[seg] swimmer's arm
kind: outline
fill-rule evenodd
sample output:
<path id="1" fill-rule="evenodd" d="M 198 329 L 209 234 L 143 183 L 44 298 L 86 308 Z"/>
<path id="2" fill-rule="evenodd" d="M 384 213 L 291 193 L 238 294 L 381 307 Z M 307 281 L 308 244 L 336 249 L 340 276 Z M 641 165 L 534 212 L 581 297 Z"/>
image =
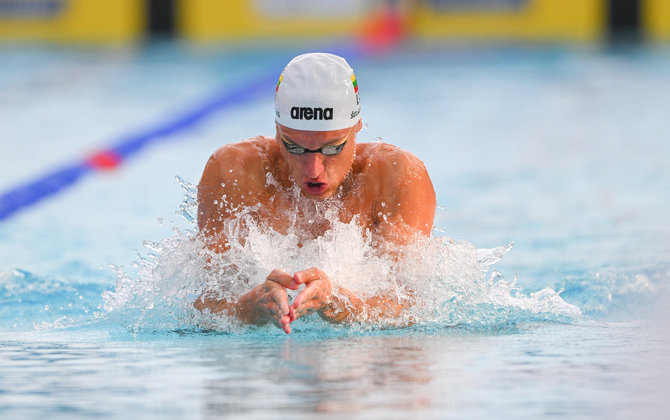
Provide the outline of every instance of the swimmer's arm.
<path id="1" fill-rule="evenodd" d="M 238 319 L 246 324 L 262 325 L 270 321 L 263 317 L 260 311 L 257 310 L 255 304 L 259 299 L 259 290 L 254 289 L 236 301 L 225 299 L 210 298 L 203 295 L 198 298 L 193 306 L 201 312 L 208 310 L 212 313 L 217 314 L 224 314 Z"/>
<path id="2" fill-rule="evenodd" d="M 197 196 L 198 202 L 198 210 L 197 219 L 200 237 L 204 240 L 206 248 L 218 253 L 222 253 L 229 249 L 227 241 L 223 234 L 223 229 L 224 221 L 231 217 L 230 213 L 227 208 L 224 208 L 222 198 L 228 195 L 226 185 L 225 169 L 220 156 L 220 149 L 211 156 L 206 165 L 203 174 L 199 183 Z"/>
<path id="3" fill-rule="evenodd" d="M 334 288 L 327 274 L 318 268 L 314 267 L 294 274 L 293 280 L 288 287 L 295 290 L 303 283 L 306 287 L 298 294 L 291 305 L 293 315 L 295 319 L 317 312 L 323 320 L 333 323 L 363 322 L 390 321 L 397 325 L 411 325 L 410 317 L 404 316 L 406 310 L 413 305 L 411 297 L 400 298 L 396 297 L 379 295 L 364 299 L 360 298 L 350 291 L 342 287 Z"/>
<path id="4" fill-rule="evenodd" d="M 332 296 L 329 304 L 317 313 L 321 318 L 328 322 L 336 324 L 354 322 L 369 322 L 392 321 L 400 326 L 408 326 L 413 324 L 411 317 L 405 316 L 406 311 L 413 306 L 413 300 L 409 298 L 402 300 L 394 296 L 385 296 L 381 295 L 375 296 L 365 299 L 360 298 L 350 291 L 340 287 L 338 291 Z"/>
<path id="5" fill-rule="evenodd" d="M 224 146 L 215 151 L 207 162 L 198 186 L 198 226 L 201 237 L 205 240 L 206 246 L 210 250 L 221 253 L 229 249 L 228 240 L 223 233 L 223 228 L 226 221 L 235 217 L 236 211 L 243 207 L 256 205 L 258 201 L 256 192 L 263 183 L 265 178 L 264 173 L 253 163 L 258 161 L 258 150 L 254 145 L 254 141 L 245 141 Z"/>
<path id="6" fill-rule="evenodd" d="M 429 237 L 432 230 L 436 208 L 436 196 L 432 182 L 424 164 L 415 156 L 408 152 L 397 149 L 390 151 L 384 165 L 380 165 L 380 176 L 385 182 L 379 183 L 380 190 L 373 208 L 373 219 L 376 227 L 375 232 L 381 249 L 391 249 L 393 245 L 405 245 L 415 241 L 418 235 Z"/>
<path id="7" fill-rule="evenodd" d="M 291 331 L 290 324 L 295 318 L 289 305 L 286 288 L 296 288 L 298 284 L 294 284 L 292 276 L 281 270 L 273 270 L 268 276 L 265 282 L 257 286 L 237 300 L 209 298 L 203 295 L 198 298 L 194 304 L 195 308 L 202 312 L 207 310 L 216 314 L 225 314 L 236 318 L 246 324 L 262 325 L 271 322 L 284 330 L 288 335 Z"/>
<path id="8" fill-rule="evenodd" d="M 257 145 L 262 143 L 263 139 L 258 138 L 248 141 L 226 145 L 218 149 L 210 158 L 206 165 L 198 187 L 198 221 L 199 233 L 204 242 L 205 248 L 216 253 L 225 253 L 230 247 L 228 241 L 244 238 L 227 238 L 224 233 L 224 226 L 227 221 L 235 218 L 236 211 L 242 207 L 255 205 L 259 202 L 256 192 L 265 181 L 265 173 L 259 170 L 259 154 Z M 288 299 L 282 282 L 292 281 L 292 277 L 285 273 L 278 274 L 273 271 L 264 283 L 251 290 L 236 301 L 231 300 L 208 298 L 204 293 L 194 303 L 194 307 L 202 312 L 208 310 L 214 313 L 224 313 L 237 318 L 247 324 L 263 324 L 271 321 L 290 333 Z M 208 256 L 208 265 L 212 263 L 213 256 Z"/>

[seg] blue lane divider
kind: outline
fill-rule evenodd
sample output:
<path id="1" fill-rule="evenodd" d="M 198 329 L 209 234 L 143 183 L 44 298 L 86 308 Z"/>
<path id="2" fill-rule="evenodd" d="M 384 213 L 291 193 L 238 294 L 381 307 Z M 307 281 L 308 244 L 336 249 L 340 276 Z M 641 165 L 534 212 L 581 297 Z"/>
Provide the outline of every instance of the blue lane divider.
<path id="1" fill-rule="evenodd" d="M 153 143 L 165 141 L 178 132 L 188 129 L 214 113 L 222 111 L 252 100 L 260 96 L 273 93 L 281 67 L 277 67 L 267 74 L 241 84 L 229 91 L 222 92 L 192 109 L 153 128 L 127 137 L 79 161 L 48 173 L 34 180 L 11 189 L 0 195 L 0 222 L 20 211 L 76 183 L 86 175 L 97 171 L 110 169 L 119 165 L 126 159 Z M 402 36 L 393 15 L 383 16 L 377 23 L 381 24 L 371 36 L 356 43 L 347 43 L 320 49 L 345 57 L 351 62 L 383 52 L 396 43 Z"/>
<path id="2" fill-rule="evenodd" d="M 91 170 L 91 168 L 84 164 L 79 163 L 53 171 L 38 179 L 10 190 L 0 197 L 0 221 L 5 219 L 23 208 L 34 204 L 50 195 L 54 194 L 74 183 Z"/>
<path id="3" fill-rule="evenodd" d="M 220 94 L 189 111 L 148 130 L 126 137 L 104 149 L 84 158 L 80 161 L 54 170 L 36 179 L 11 189 L 0 195 L 0 221 L 4 220 L 21 210 L 30 206 L 72 185 L 90 173 L 115 167 L 150 144 L 167 140 L 173 135 L 193 126 L 212 114 L 234 107 L 257 98 L 263 94 L 270 94 L 273 90 L 277 76 L 268 74 L 239 85 L 229 91 Z"/>

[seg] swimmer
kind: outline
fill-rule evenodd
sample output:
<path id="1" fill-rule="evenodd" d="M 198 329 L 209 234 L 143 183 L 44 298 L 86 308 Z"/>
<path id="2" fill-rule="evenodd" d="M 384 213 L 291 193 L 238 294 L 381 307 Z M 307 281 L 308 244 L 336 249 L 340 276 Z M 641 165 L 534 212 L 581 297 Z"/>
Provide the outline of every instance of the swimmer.
<path id="1" fill-rule="evenodd" d="M 331 227 L 327 220 L 314 220 L 308 204 L 328 201 L 337 203 L 339 220 L 344 223 L 357 223 L 372 237 L 380 252 L 392 252 L 393 246 L 411 243 L 419 236 L 430 236 L 436 207 L 434 188 L 423 163 L 411 153 L 385 143 L 356 143 L 356 137 L 362 126 L 360 101 L 357 82 L 352 69 L 342 57 L 324 53 L 311 53 L 298 56 L 291 60 L 280 75 L 275 94 L 275 113 L 276 133 L 274 137 L 261 136 L 224 146 L 215 151 L 207 163 L 198 187 L 198 226 L 208 248 L 219 253 L 226 253 L 229 241 L 241 239 L 223 237 L 224 222 L 235 218 L 239 208 L 248 208 L 257 224 L 282 233 L 292 227 L 309 239 L 321 236 Z M 369 320 L 399 317 L 411 304 L 389 296 L 376 296 L 364 299 L 342 287 L 334 290 L 329 275 L 317 267 L 306 267 L 301 272 L 289 273 L 277 268 L 268 273 L 266 281 L 234 301 L 200 296 L 194 305 L 198 310 L 229 314 L 248 324 L 273 323 L 289 334 L 294 320 L 316 313 L 327 322 L 344 323 L 365 317 Z M 299 187 L 305 206 L 296 211 L 294 196 L 288 193 L 295 186 Z M 291 303 L 286 289 L 296 290 L 305 285 Z M 269 173 L 277 183 L 267 183 Z M 297 213 L 295 218 L 289 217 L 288 212 Z"/>

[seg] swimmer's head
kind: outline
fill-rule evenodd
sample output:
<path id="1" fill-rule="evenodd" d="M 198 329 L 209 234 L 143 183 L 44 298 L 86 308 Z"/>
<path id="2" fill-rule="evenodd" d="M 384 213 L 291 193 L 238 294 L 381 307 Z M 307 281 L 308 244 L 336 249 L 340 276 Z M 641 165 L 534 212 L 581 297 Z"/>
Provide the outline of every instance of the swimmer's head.
<path id="1" fill-rule="evenodd" d="M 357 83 L 353 70 L 342 57 L 326 53 L 310 53 L 297 56 L 291 60 L 280 75 L 275 94 L 275 119 L 278 124 L 292 129 L 312 131 L 329 131 L 345 129 L 356 125 L 360 120 L 360 102 Z"/>

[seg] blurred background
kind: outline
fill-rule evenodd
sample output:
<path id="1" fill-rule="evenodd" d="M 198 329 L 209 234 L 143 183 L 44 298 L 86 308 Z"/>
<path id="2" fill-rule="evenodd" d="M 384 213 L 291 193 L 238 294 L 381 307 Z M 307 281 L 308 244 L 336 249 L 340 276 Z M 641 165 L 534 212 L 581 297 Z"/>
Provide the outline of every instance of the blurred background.
<path id="1" fill-rule="evenodd" d="M 90 0 L 0 0 L 0 83 L 5 117 L 12 116 L 1 125 L 19 127 L 23 104 L 34 111 L 50 98 L 70 105 L 68 117 L 91 111 L 95 104 L 81 104 L 82 95 L 76 95 L 76 88 L 97 79 L 101 86 L 132 87 L 139 94 L 129 102 L 146 101 L 143 105 L 158 109 L 171 99 L 160 96 L 161 86 L 167 86 L 175 98 L 180 88 L 191 90 L 192 95 L 175 100 L 171 110 L 179 112 L 178 103 L 183 105 L 184 114 L 208 113 L 206 92 L 222 88 L 223 95 L 229 91 L 226 78 L 234 77 L 241 90 L 250 96 L 254 88 L 240 85 L 254 81 L 262 83 L 262 68 L 268 65 L 267 78 L 272 79 L 293 55 L 306 51 L 324 49 L 344 55 L 348 60 L 370 60 L 398 51 L 410 55 L 414 52 L 463 63 L 470 57 L 499 53 L 511 61 L 522 62 L 526 52 L 571 49 L 597 54 L 625 48 L 627 52 L 665 45 L 670 39 L 670 2 L 662 0 L 328 0 L 315 2 L 307 0 L 121 0 L 103 3 Z M 110 140 L 87 159 L 93 166 L 111 168 L 145 144 L 121 148 L 109 153 Z M 28 118 L 32 136 L 43 136 L 33 124 L 42 120 L 38 114 Z M 0 141 L 6 142 L 18 133 L 0 131 Z M 48 119 L 62 121 L 55 106 Z M 123 72 L 128 69 L 138 70 L 132 80 Z M 105 128 L 98 123 L 88 137 Z M 147 126 L 158 123 L 148 115 Z M 212 93 L 209 98 L 215 102 L 221 95 Z M 114 126 L 115 119 L 108 119 L 105 126 Z M 0 220 L 8 212 L 0 206 Z M 140 67 L 149 74 L 143 81 Z M 205 101 L 200 108 L 194 105 L 199 99 Z M 177 85 L 171 77 L 180 78 L 184 78 Z M 21 168 L 6 172 L 17 175 Z M 111 118 L 116 111 L 107 106 Z M 214 78 L 204 82 L 205 73 Z"/>
<path id="2" fill-rule="evenodd" d="M 401 23 L 405 35 L 413 39 L 428 40 L 527 41 L 577 42 L 598 41 L 614 38 L 641 39 L 649 41 L 667 41 L 670 37 L 670 4 L 664 0 L 408 0 L 401 1 L 365 0 L 318 1 L 298 0 L 120 0 L 104 3 L 87 0 L 0 0 L 0 38 L 4 41 L 30 41 L 89 44 L 94 43 L 135 43 L 157 36 L 196 42 L 269 41 L 301 40 L 318 37 L 347 36 L 370 29 L 370 21 L 384 9 L 393 9 Z"/>
<path id="3" fill-rule="evenodd" d="M 143 240 L 164 237 L 182 219 L 174 215 L 184 194 L 174 176 L 196 184 L 208 157 L 221 144 L 273 132 L 272 91 L 280 70 L 296 54 L 320 49 L 344 55 L 354 67 L 360 84 L 366 130 L 360 134 L 362 142 L 382 139 L 414 152 L 427 164 L 438 194 L 437 224 L 448 235 L 488 247 L 516 241 L 520 259 L 508 273 L 525 273 L 536 278 L 551 274 L 555 284 L 563 282 L 575 263 L 579 272 L 618 264 L 627 258 L 638 264 L 658 260 L 670 237 L 659 221 L 664 220 L 668 123 L 666 118 L 670 30 L 670 2 L 666 0 L 160 0 L 0 0 L 0 249 L 1 271 L 18 267 L 70 277 L 80 269 L 88 276 L 110 262 L 126 264 Z M 625 251 L 635 236 L 636 254 Z"/>

